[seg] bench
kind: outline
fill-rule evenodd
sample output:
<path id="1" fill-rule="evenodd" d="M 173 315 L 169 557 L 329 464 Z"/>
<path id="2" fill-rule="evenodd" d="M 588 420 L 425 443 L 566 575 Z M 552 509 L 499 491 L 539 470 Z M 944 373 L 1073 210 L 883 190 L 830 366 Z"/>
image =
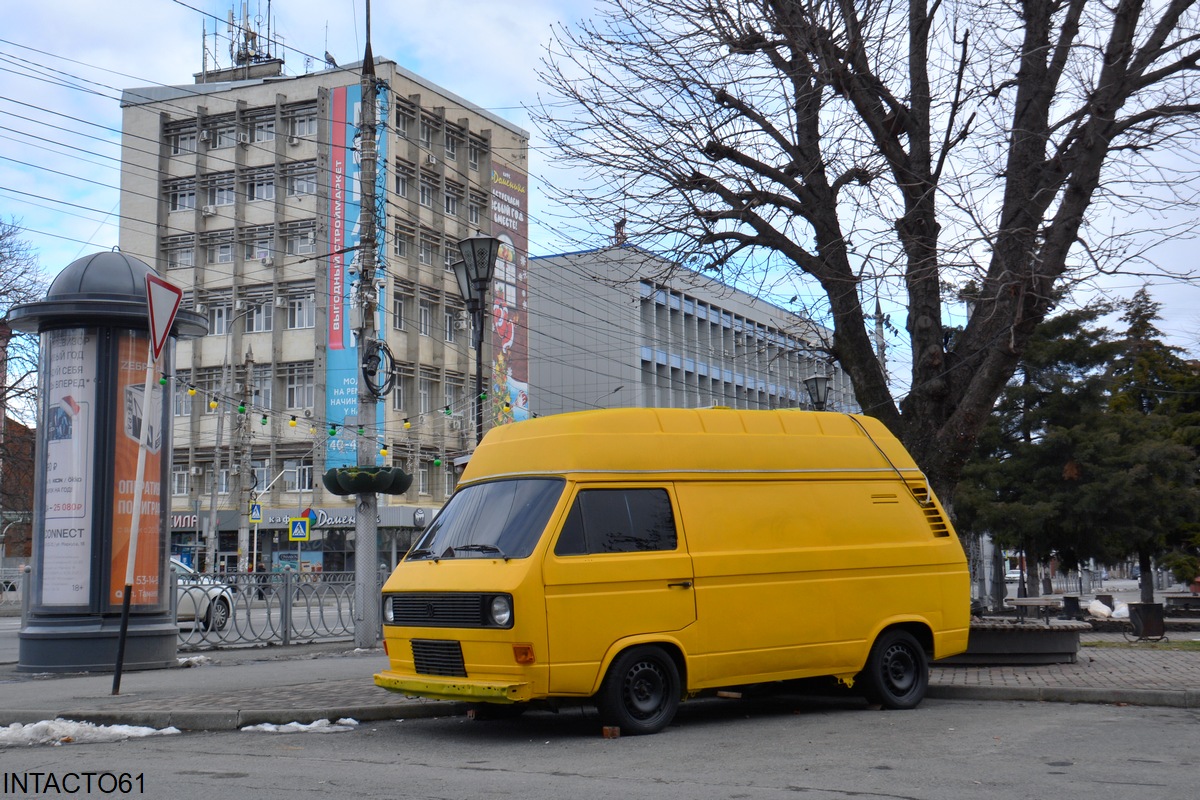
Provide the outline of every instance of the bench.
<path id="1" fill-rule="evenodd" d="M 1062 609 L 1062 600 L 1057 597 L 1027 597 L 1023 598 L 1008 599 L 1006 602 L 1017 609 L 1019 618 L 1024 620 L 1030 609 L 1035 609 L 1038 617 L 1045 620 L 1046 624 L 1050 625 L 1051 611 L 1056 611 Z"/>
<path id="2" fill-rule="evenodd" d="M 1191 612 L 1192 611 L 1200 611 L 1200 594 L 1194 593 L 1165 593 L 1162 596 L 1166 610 Z"/>

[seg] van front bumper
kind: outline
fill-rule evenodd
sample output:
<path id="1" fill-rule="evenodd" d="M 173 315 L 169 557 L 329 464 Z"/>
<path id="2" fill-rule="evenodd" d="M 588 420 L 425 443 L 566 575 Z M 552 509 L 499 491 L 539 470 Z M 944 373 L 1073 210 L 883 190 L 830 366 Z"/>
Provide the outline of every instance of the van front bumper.
<path id="1" fill-rule="evenodd" d="M 532 685 L 526 682 L 484 681 L 434 679 L 424 676 L 407 676 L 388 671 L 374 674 L 374 681 L 377 686 L 402 694 L 419 697 L 456 701 L 502 703 L 526 702 L 532 698 Z"/>

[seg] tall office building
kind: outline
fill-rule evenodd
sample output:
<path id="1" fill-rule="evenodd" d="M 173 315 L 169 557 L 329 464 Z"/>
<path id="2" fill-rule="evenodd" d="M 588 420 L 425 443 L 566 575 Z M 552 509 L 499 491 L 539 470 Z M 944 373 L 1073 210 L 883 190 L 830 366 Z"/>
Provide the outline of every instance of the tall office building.
<path id="1" fill-rule="evenodd" d="M 522 413 L 497 397 L 519 395 L 505 381 L 527 372 L 524 350 L 505 349 L 502 364 L 492 363 L 493 320 L 523 318 L 528 133 L 383 58 L 377 60 L 377 268 L 370 291 L 379 293 L 376 328 L 387 351 L 377 383 L 393 385 L 373 419 L 357 419 L 360 343 L 356 341 L 360 219 L 371 210 L 360 207 L 361 64 L 285 77 L 280 60 L 250 52 L 236 68 L 197 74 L 195 85 L 143 87 L 124 91 L 121 250 L 145 261 L 185 291 L 184 304 L 208 317 L 209 335 L 175 347 L 174 451 L 171 475 L 172 551 L 207 568 L 236 568 L 238 531 L 252 530 L 249 559 L 268 568 L 353 569 L 354 500 L 327 493 L 319 478 L 329 468 L 354 464 L 358 447 L 372 448 L 378 464 L 399 465 L 416 477 L 407 495 L 379 498 L 380 561 L 393 561 L 454 488 L 453 461 L 474 447 L 474 365 L 470 325 L 451 265 L 459 259 L 457 242 L 479 231 L 502 238 L 502 261 L 484 335 L 485 379 L 498 376 L 485 409 L 485 427 Z M 288 541 L 288 519 L 303 515 L 314 523 L 314 540 L 299 547 Z M 250 517 L 251 501 L 258 504 L 262 519 Z"/>
<path id="2" fill-rule="evenodd" d="M 654 407 L 813 408 L 805 380 L 814 376 L 829 376 L 827 410 L 859 412 L 849 378 L 820 355 L 829 342 L 831 333 L 801 316 L 641 249 L 624 245 L 533 259 L 529 270 L 529 383 L 536 389 L 531 409 L 539 414 L 612 407 Z"/>

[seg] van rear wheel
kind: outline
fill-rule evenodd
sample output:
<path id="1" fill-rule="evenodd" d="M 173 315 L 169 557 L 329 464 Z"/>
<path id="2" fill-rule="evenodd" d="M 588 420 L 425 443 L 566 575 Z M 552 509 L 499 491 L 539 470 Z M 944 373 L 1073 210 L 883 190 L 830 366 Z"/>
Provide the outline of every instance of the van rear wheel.
<path id="1" fill-rule="evenodd" d="M 864 669 L 858 677 L 864 684 L 864 693 L 868 700 L 889 709 L 912 709 L 920 703 L 924 696 L 928 685 L 929 669 L 925 651 L 912 635 L 902 630 L 889 630 L 880 635 L 873 646 Z"/>
<path id="2" fill-rule="evenodd" d="M 673 659 L 661 648 L 654 646 L 639 646 L 623 652 L 611 665 L 596 699 L 603 724 L 620 728 L 623 734 L 640 735 L 657 733 L 667 726 L 673 719 L 678 707 L 681 695 L 679 671 Z"/>

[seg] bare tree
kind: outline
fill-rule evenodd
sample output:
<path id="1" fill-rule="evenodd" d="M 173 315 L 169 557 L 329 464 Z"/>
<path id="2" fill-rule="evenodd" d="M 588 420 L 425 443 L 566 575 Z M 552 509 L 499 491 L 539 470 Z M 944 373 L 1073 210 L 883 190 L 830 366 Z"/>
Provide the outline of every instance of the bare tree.
<path id="1" fill-rule="evenodd" d="M 33 250 L 27 241 L 21 238 L 21 229 L 16 220 L 11 218 L 8 222 L 0 219 L 0 323 L 4 322 L 10 309 L 17 304 L 41 299 L 45 294 L 46 283 Z M 38 344 L 36 336 L 13 332 L 4 325 L 0 330 L 0 337 L 5 345 L 7 360 L 0 358 L 6 369 L 0 384 L 0 408 L 32 425 L 37 388 Z"/>
<path id="2" fill-rule="evenodd" d="M 1137 269 L 1139 248 L 1169 230 L 1163 215 L 1191 198 L 1200 94 L 1195 90 L 1200 16 L 1193 0 L 907 0 L 608 0 L 594 22 L 556 29 L 540 72 L 550 93 L 533 112 L 538 126 L 568 167 L 586 168 L 584 185 L 553 190 L 575 220 L 623 220 L 627 241 L 678 252 L 681 261 L 780 292 L 818 298 L 814 309 L 833 332 L 828 351 L 851 377 L 860 404 L 901 436 L 943 497 L 949 498 L 979 431 L 1036 327 L 1070 289 L 1110 271 Z M 902 297 L 912 369 L 906 393 L 897 397 L 873 348 L 868 312 L 880 298 Z M 947 302 L 970 288 L 972 315 L 960 331 L 948 325 Z M 1098 221 L 1116 219 L 1124 226 L 1098 231 Z"/>

